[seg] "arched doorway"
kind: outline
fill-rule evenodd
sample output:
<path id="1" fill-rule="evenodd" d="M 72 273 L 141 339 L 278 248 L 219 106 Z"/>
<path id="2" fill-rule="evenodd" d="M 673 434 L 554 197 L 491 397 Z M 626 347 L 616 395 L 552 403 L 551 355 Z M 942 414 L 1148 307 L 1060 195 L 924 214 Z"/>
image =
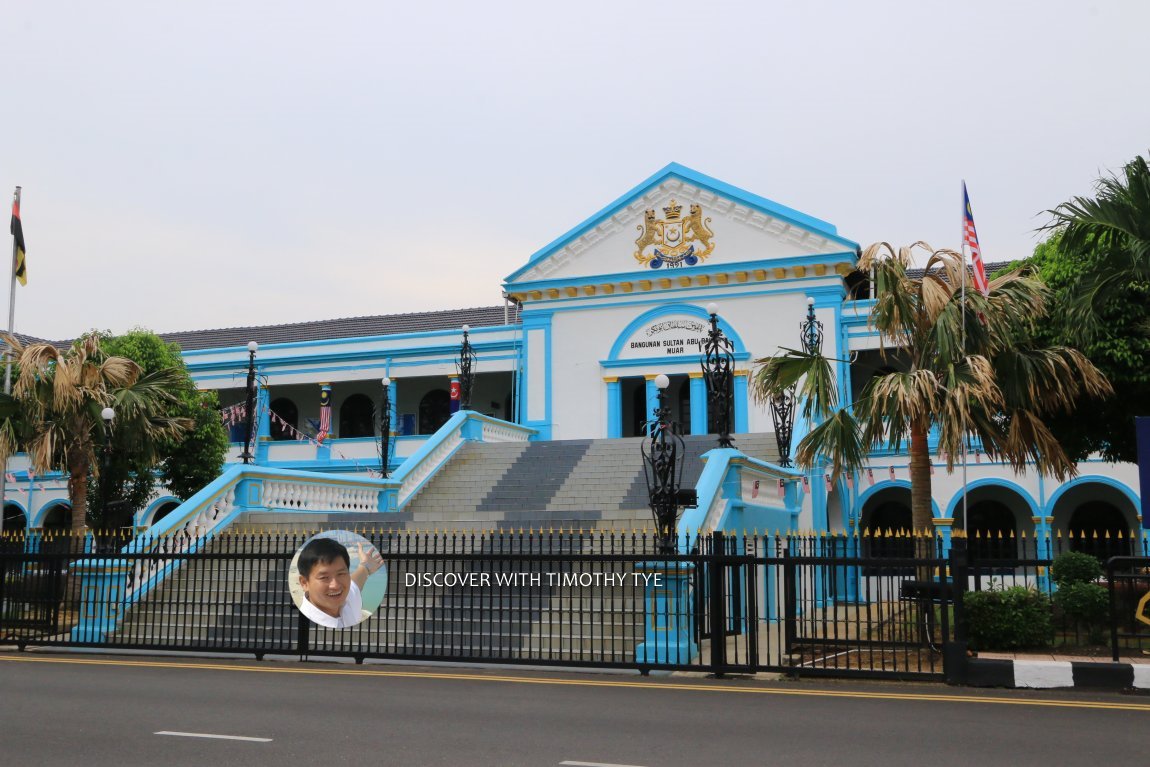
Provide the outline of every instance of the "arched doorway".
<path id="1" fill-rule="evenodd" d="M 969 505 L 969 523 L 966 527 L 969 554 L 972 561 L 1015 558 L 1017 552 L 1018 531 L 1015 515 L 1007 505 L 997 500 L 982 500 Z"/>
<path id="2" fill-rule="evenodd" d="M 432 434 L 447 422 L 451 416 L 450 409 L 450 395 L 448 391 L 443 389 L 435 389 L 426 393 L 420 401 L 418 411 L 418 428 L 420 434 Z"/>
<path id="3" fill-rule="evenodd" d="M 1092 554 L 1102 560 L 1115 556 L 1130 555 L 1126 541 L 1131 532 L 1121 511 L 1114 505 L 1105 501 L 1096 500 L 1083 503 L 1072 512 L 1069 521 L 1069 546 L 1071 550 Z"/>
<path id="4" fill-rule="evenodd" d="M 270 404 L 270 411 L 279 418 L 271 418 L 270 433 L 273 440 L 292 440 L 297 439 L 298 421 L 298 409 L 295 403 L 290 399 L 281 397 L 274 400 Z"/>
<path id="5" fill-rule="evenodd" d="M 914 558 L 915 552 L 912 531 L 911 495 L 908 487 L 889 487 L 878 492 L 864 504 L 859 523 L 861 535 L 861 552 L 864 557 L 885 558 Z"/>
<path id="6" fill-rule="evenodd" d="M 173 512 L 181 504 L 177 501 L 171 501 L 160 505 L 154 512 L 150 524 L 154 525 Z"/>
<path id="7" fill-rule="evenodd" d="M 1130 493 L 1106 478 L 1085 478 L 1076 484 L 1055 492 L 1052 512 L 1054 533 L 1056 537 L 1054 555 L 1066 550 L 1084 551 L 1102 559 L 1117 556 L 1138 555 L 1142 553 L 1135 546 L 1141 532 L 1138 509 Z"/>
<path id="8" fill-rule="evenodd" d="M 27 526 L 27 520 L 25 515 L 21 508 L 15 504 L 8 503 L 4 505 L 3 514 L 3 530 L 6 532 L 13 532 L 25 530 Z"/>
<path id="9" fill-rule="evenodd" d="M 44 516 L 41 527 L 47 531 L 69 530 L 71 528 L 72 514 L 72 507 L 67 502 L 62 502 L 54 505 L 48 510 Z"/>
<path id="10" fill-rule="evenodd" d="M 364 394 L 352 394 L 341 404 L 338 437 L 343 438 L 352 438 L 371 437 L 375 436 L 375 408 L 370 398 Z"/>

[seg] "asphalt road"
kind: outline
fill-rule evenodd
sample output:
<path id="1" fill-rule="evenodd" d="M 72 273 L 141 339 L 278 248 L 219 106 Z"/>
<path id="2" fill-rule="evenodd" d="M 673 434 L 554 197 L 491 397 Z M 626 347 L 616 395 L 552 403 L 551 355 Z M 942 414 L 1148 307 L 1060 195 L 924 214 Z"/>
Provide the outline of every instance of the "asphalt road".
<path id="1" fill-rule="evenodd" d="M 693 767 L 704 765 L 977 765 L 1126 765 L 1147 763 L 1150 697 L 1103 693 L 962 690 L 943 686 L 866 683 L 773 682 L 458 669 L 72 655 L 0 654 L 0 765 L 244 765 L 428 765 Z"/>

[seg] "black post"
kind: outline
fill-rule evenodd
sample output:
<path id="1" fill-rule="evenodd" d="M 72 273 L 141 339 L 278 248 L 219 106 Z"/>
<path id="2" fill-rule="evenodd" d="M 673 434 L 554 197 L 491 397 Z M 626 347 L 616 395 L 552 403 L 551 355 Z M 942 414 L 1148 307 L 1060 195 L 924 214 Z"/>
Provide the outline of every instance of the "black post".
<path id="1" fill-rule="evenodd" d="M 391 379 L 385 376 L 382 380 L 382 393 L 378 421 L 380 440 L 381 476 L 386 479 L 389 475 L 391 416 L 390 389 Z"/>
<path id="2" fill-rule="evenodd" d="M 796 590 L 797 584 L 797 571 L 796 566 L 792 560 L 789 548 L 790 544 L 786 541 L 782 556 L 783 561 L 782 568 L 784 607 L 784 644 L 783 653 L 788 656 L 792 653 L 797 637 L 798 603 Z"/>
<path id="3" fill-rule="evenodd" d="M 707 309 L 710 316 L 710 329 L 704 345 L 704 356 L 701 363 L 703 376 L 707 389 L 708 417 L 718 435 L 719 448 L 733 448 L 733 441 L 731 437 L 731 415 L 734 359 L 732 342 L 724 335 L 718 324 L 717 309 L 716 304 L 708 304 Z"/>
<path id="4" fill-rule="evenodd" d="M 1110 558 L 1106 564 L 1106 575 L 1109 605 L 1109 625 L 1111 637 L 1112 657 L 1113 662 L 1118 663 L 1120 649 L 1119 644 L 1118 609 L 1115 588 L 1115 558 Z"/>
<path id="5" fill-rule="evenodd" d="M 708 564 L 709 568 L 709 605 L 711 656 L 711 665 L 715 677 L 723 678 L 726 668 L 726 605 L 727 595 L 725 587 L 726 579 L 726 556 L 724 536 L 721 531 L 714 531 L 712 535 L 712 549 Z"/>
<path id="6" fill-rule="evenodd" d="M 253 430 L 257 389 L 256 388 L 256 376 L 255 359 L 258 348 L 257 342 L 252 341 L 248 343 L 249 363 L 246 386 L 246 405 L 244 450 L 241 456 L 242 463 L 247 464 L 253 463 L 254 457 L 251 451 L 252 434 Z"/>
<path id="7" fill-rule="evenodd" d="M 463 339 L 460 350 L 459 367 L 460 395 L 460 410 L 470 410 L 471 400 L 474 382 L 474 369 L 476 361 L 476 354 L 469 340 L 469 325 L 463 325 Z"/>
<path id="8" fill-rule="evenodd" d="M 963 603 L 968 580 L 968 558 L 967 539 L 963 537 L 953 537 L 951 544 L 949 565 L 954 614 L 953 629 L 953 639 L 944 636 L 943 658 L 944 672 L 947 683 L 954 685 L 964 684 L 967 676 L 967 658 L 968 646 L 966 622 Z M 946 610 L 946 600 L 942 599 L 942 609 Z"/>

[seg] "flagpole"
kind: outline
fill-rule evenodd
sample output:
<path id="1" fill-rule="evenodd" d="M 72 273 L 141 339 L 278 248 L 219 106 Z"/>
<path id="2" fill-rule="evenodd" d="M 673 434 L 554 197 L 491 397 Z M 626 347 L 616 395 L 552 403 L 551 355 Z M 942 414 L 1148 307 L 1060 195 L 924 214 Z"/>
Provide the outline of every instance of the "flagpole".
<path id="1" fill-rule="evenodd" d="M 16 293 L 18 248 L 15 231 L 13 232 L 11 270 L 9 311 L 7 331 L 10 337 L 14 331 L 14 318 Z M 0 472 L 0 533 L 4 527 L 4 511 L 6 507 L 6 477 L 8 465 L 6 460 Z M 4 393 L 8 396 L 11 392 L 11 350 L 6 343 L 5 358 Z M 14 194 L 14 205 L 18 207 L 20 199 L 21 186 L 16 186 Z"/>
<path id="2" fill-rule="evenodd" d="M 966 219 L 967 191 L 964 178 L 962 184 L 962 230 L 960 234 L 961 268 L 961 347 L 964 360 L 966 355 L 965 340 L 966 304 L 966 278 L 967 274 L 966 261 Z M 963 532 L 969 532 L 969 520 L 967 498 L 967 484 L 968 438 L 966 426 L 966 408 L 969 403 L 965 402 L 961 411 L 962 447 L 962 482 Z"/>

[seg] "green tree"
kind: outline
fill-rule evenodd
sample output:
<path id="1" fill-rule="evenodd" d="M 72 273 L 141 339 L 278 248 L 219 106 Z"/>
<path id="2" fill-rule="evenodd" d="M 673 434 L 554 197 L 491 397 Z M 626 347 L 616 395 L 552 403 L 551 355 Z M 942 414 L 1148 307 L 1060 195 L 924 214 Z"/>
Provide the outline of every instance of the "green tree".
<path id="1" fill-rule="evenodd" d="M 1048 425 L 1070 457 L 1078 461 L 1095 452 L 1112 461 L 1135 462 L 1137 458 L 1134 417 L 1150 415 L 1150 293 L 1150 281 L 1128 276 L 1107 289 L 1109 298 L 1095 307 L 1094 315 L 1104 332 L 1082 333 L 1082 324 L 1066 312 L 1053 312 L 1036 330 L 1036 338 L 1048 344 L 1072 345 L 1081 350 L 1103 373 L 1113 386 L 1114 394 L 1104 399 L 1079 398 L 1075 410 L 1090 409 L 1090 419 L 1057 412 L 1049 418 Z M 1094 282 L 1092 276 L 1107 268 L 1105 255 L 1092 248 L 1073 250 L 1066 245 L 1061 231 L 1037 246 L 1032 257 L 1024 263 L 1032 268 L 1052 291 L 1051 306 L 1071 306 L 1078 300 L 1083 283 Z"/>
<path id="2" fill-rule="evenodd" d="M 147 374 L 132 360 L 108 354 L 102 347 L 100 334 L 87 334 L 64 350 L 47 343 L 24 345 L 11 335 L 4 338 L 20 369 L 12 392 L 23 428 L 22 440 L 34 469 L 39 473 L 57 470 L 67 473 L 69 498 L 72 505 L 72 530 L 81 532 L 86 528 L 90 477 L 106 435 L 100 411 L 109 406 L 116 411 L 116 430 L 131 436 L 133 448 L 143 455 L 156 455 L 157 446 L 168 440 L 176 439 L 188 429 L 188 420 L 170 412 L 178 401 L 174 389 L 180 380 L 170 367 Z M 12 440 L 0 435 L 0 461 L 5 461 L 16 446 Z"/>
<path id="3" fill-rule="evenodd" d="M 143 507 L 161 484 L 177 498 L 186 499 L 219 476 L 228 447 L 228 436 L 220 420 L 217 393 L 199 391 L 189 375 L 178 345 L 165 342 L 149 330 L 136 328 L 121 336 L 101 335 L 101 343 L 107 353 L 134 360 L 145 376 L 160 371 L 172 371 L 173 382 L 170 392 L 174 398 L 170 414 L 185 421 L 189 426 L 181 435 L 164 437 L 142 449 L 137 435 L 118 424 L 114 431 L 106 474 L 100 477 L 93 473 L 93 495 L 101 499 L 105 490 L 112 507 L 111 519 L 99 519 L 100 524 L 112 526 L 130 523 L 131 514 Z"/>
<path id="4" fill-rule="evenodd" d="M 1113 461 L 1136 461 L 1134 417 L 1150 413 L 1150 246 L 1150 168 L 1145 157 L 1137 157 L 1123 167 L 1122 172 L 1097 180 L 1094 197 L 1076 197 L 1048 212 L 1052 220 L 1043 228 L 1052 235 L 1037 247 L 1029 262 L 1053 290 L 1055 300 L 1061 308 L 1038 333 L 1047 342 L 1074 345 L 1081 350 L 1105 373 L 1115 388 L 1115 395 L 1099 402 L 1090 402 L 1091 419 L 1054 418 L 1049 425 L 1071 456 L 1079 459 L 1096 451 Z"/>
<path id="5" fill-rule="evenodd" d="M 1131 282 L 1150 283 L 1150 170 L 1146 158 L 1139 156 L 1124 166 L 1122 173 L 1099 179 L 1095 185 L 1096 197 L 1075 197 L 1049 211 L 1052 220 L 1043 228 L 1060 233 L 1058 246 L 1061 253 L 1091 257 L 1082 264 L 1088 267 L 1079 274 L 1080 283 L 1066 309 L 1084 334 L 1105 335 L 1108 327 L 1099 313 L 1119 299 Z"/>
<path id="6" fill-rule="evenodd" d="M 1075 466 L 1043 422 L 1050 413 L 1071 408 L 1082 391 L 1098 397 L 1111 391 L 1105 378 L 1084 355 L 1072 348 L 1035 343 L 1035 329 L 1046 313 L 1048 292 L 1040 281 L 1017 271 L 994 277 L 988 297 L 968 288 L 964 308 L 959 287 L 966 277 L 962 255 L 948 250 L 935 251 L 923 242 L 896 251 L 885 242 L 869 246 L 857 265 L 862 273 L 872 273 L 875 302 L 868 323 L 878 333 L 883 354 L 899 364 L 901 369 L 872 377 L 851 408 L 837 407 L 837 384 L 828 358 L 785 348 L 779 356 L 757 360 L 751 388 L 757 399 L 764 402 L 797 385 L 804 402 L 802 415 L 820 422 L 799 442 L 795 460 L 806 469 L 823 460 L 830 463 L 833 475 L 862 467 L 868 447 L 909 448 L 913 526 L 920 531 L 932 528 L 929 432 L 938 427 L 940 449 L 946 453 L 948 472 L 953 469 L 967 433 L 981 439 L 983 452 L 1022 471 L 1032 461 L 1042 473 L 1065 479 L 1075 473 Z M 908 273 L 915 247 L 929 252 L 924 276 L 912 278 Z"/>

